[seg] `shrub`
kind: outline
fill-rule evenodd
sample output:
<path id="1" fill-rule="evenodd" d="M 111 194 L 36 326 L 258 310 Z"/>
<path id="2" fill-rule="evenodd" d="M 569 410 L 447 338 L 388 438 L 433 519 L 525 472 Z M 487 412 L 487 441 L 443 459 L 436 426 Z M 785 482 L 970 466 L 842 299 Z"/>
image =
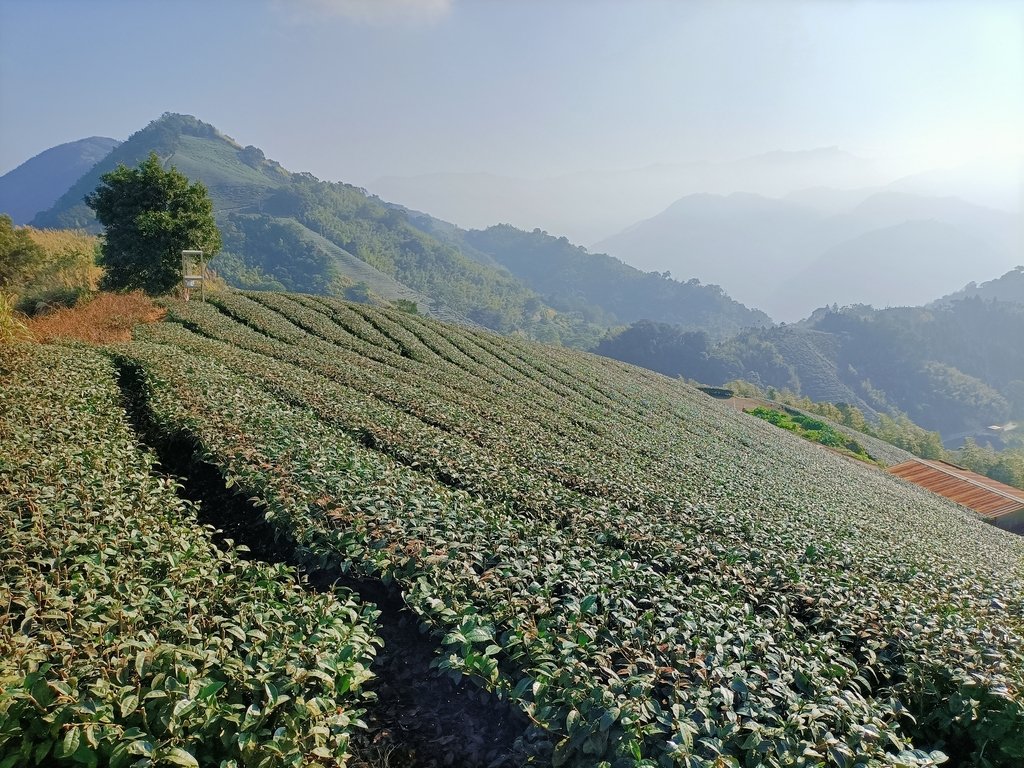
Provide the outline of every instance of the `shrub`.
<path id="1" fill-rule="evenodd" d="M 198 525 L 193 508 L 176 497 L 174 481 L 153 475 L 153 457 L 139 450 L 125 420 L 111 363 L 91 350 L 33 345 L 0 358 L 4 395 L 0 402 L 0 522 L 6 535 L 0 564 L 0 736 L 0 766 L 244 765 L 271 768 L 311 763 L 339 765 L 346 761 L 349 737 L 363 711 L 361 685 L 368 678 L 375 639 L 371 630 L 374 613 L 345 592 L 308 593 L 289 568 L 245 561 L 236 551 L 214 547 L 209 529 Z"/>
<path id="2" fill-rule="evenodd" d="M 24 341 L 30 339 L 31 335 L 20 313 L 15 309 L 14 300 L 12 295 L 0 292 L 0 344 L 8 344 L 18 341 Z"/>

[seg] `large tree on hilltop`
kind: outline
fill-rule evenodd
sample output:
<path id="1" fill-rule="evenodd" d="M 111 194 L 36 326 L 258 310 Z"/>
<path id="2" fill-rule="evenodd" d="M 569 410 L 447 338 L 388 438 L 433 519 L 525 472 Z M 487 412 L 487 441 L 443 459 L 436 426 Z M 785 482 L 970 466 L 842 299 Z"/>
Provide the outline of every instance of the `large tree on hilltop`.
<path id="1" fill-rule="evenodd" d="M 205 186 L 198 182 L 192 183 L 173 167 L 166 171 L 156 154 L 152 153 L 136 169 L 121 165 L 101 177 L 102 183 L 84 199 L 106 230 L 100 263 L 106 269 L 100 286 L 112 290 L 141 289 L 153 296 L 171 291 L 181 281 L 181 250 L 203 250 L 208 260 L 221 248 L 221 238 L 213 217 L 212 204 Z"/>

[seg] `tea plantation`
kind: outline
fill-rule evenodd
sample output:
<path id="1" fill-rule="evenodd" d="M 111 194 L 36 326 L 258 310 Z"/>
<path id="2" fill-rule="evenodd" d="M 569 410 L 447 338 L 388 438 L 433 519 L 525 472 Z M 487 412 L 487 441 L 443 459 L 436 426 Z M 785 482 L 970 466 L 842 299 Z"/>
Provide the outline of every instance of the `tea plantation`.
<path id="1" fill-rule="evenodd" d="M 0 605 L 0 766 L 38 765 L 285 765 L 345 759 L 350 732 L 364 709 L 362 686 L 375 651 L 374 612 L 342 591 L 317 595 L 303 589 L 290 569 L 241 560 L 237 552 L 217 549 L 189 506 L 178 499 L 172 481 L 154 476 L 152 456 L 138 449 L 121 407 L 112 361 L 90 350 L 37 346 L 5 351 L 0 370 L 4 385 L 0 411 L 0 520 L 5 536 Z"/>
<path id="2" fill-rule="evenodd" d="M 247 560 L 196 522 L 196 511 L 154 465 L 154 450 L 180 473 L 204 470 L 245 504 L 252 519 L 220 524 L 260 554 L 281 552 L 305 573 L 335 573 L 345 584 L 400 596 L 435 651 L 434 671 L 476 691 L 480 707 L 508 706 L 525 716 L 513 748 L 493 762 L 564 766 L 1024 766 L 1024 540 L 994 529 L 957 507 L 882 472 L 725 407 L 678 381 L 598 357 L 428 320 L 409 313 L 298 295 L 226 293 L 207 303 L 171 304 L 166 322 L 139 328 L 134 342 L 97 351 L 71 347 L 18 347 L 0 363 L 0 514 L 7 539 L 0 592 L 0 765 L 342 765 L 374 707 L 371 663 L 387 620 L 346 588 L 312 592 L 288 567 Z"/>

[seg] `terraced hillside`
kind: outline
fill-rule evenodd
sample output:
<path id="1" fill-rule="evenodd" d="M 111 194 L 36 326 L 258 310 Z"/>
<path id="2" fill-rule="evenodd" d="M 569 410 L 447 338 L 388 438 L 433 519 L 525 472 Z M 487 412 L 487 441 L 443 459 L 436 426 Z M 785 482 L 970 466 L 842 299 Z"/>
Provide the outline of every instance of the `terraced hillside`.
<path id="1" fill-rule="evenodd" d="M 37 765 L 294 765 L 310 760 L 345 761 L 350 739 L 367 701 L 362 687 L 379 641 L 373 630 L 377 611 L 362 604 L 345 588 L 314 595 L 301 588 L 292 569 L 243 560 L 238 551 L 217 549 L 192 506 L 177 497 L 174 483 L 153 473 L 153 455 L 139 449 L 125 413 L 111 360 L 86 348 L 0 347 L 0 377 L 5 381 L 0 406 L 0 523 L 4 532 L 4 552 L 0 564 L 0 766 Z"/>
<path id="2" fill-rule="evenodd" d="M 394 311 L 298 294 L 219 294 L 211 303 L 171 304 L 167 321 L 140 329 L 135 342 L 107 350 L 113 368 L 94 363 L 92 377 L 119 383 L 137 431 L 216 515 L 226 487 L 236 493 L 232 516 L 217 522 L 266 558 L 280 552 L 308 571 L 341 574 L 345 583 L 383 603 L 400 597 L 435 653 L 434 667 L 519 735 L 486 752 L 472 733 L 437 734 L 430 756 L 458 764 L 754 766 L 842 766 L 925 765 L 1020 766 L 1024 756 L 1024 541 L 988 526 L 961 509 L 861 463 L 846 459 L 727 408 L 678 381 L 598 357 L 532 344 Z M 388 611 L 375 624 L 388 654 Z"/>

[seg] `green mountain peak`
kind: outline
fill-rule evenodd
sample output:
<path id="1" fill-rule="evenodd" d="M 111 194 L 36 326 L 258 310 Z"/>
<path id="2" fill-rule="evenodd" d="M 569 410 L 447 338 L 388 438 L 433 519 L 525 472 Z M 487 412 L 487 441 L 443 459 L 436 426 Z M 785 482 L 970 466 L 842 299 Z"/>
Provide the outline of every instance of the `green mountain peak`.
<path id="1" fill-rule="evenodd" d="M 590 254 L 565 240 L 502 227 L 471 234 L 428 216 L 387 203 L 350 184 L 322 181 L 309 173 L 291 173 L 254 146 L 243 146 L 213 126 L 192 116 L 167 113 L 132 135 L 72 186 L 51 209 L 35 217 L 35 226 L 100 230 L 83 198 L 98 186 L 101 176 L 121 164 L 134 166 L 155 152 L 162 162 L 208 187 L 225 249 L 210 265 L 231 284 L 240 288 L 282 290 L 342 296 L 376 297 L 388 303 L 411 302 L 419 311 L 443 319 L 480 325 L 505 333 L 516 332 L 547 342 L 593 347 L 610 326 L 642 317 L 649 308 L 660 319 L 722 337 L 746 327 L 771 324 L 767 316 L 733 301 L 718 288 L 641 272 L 603 254 Z"/>

